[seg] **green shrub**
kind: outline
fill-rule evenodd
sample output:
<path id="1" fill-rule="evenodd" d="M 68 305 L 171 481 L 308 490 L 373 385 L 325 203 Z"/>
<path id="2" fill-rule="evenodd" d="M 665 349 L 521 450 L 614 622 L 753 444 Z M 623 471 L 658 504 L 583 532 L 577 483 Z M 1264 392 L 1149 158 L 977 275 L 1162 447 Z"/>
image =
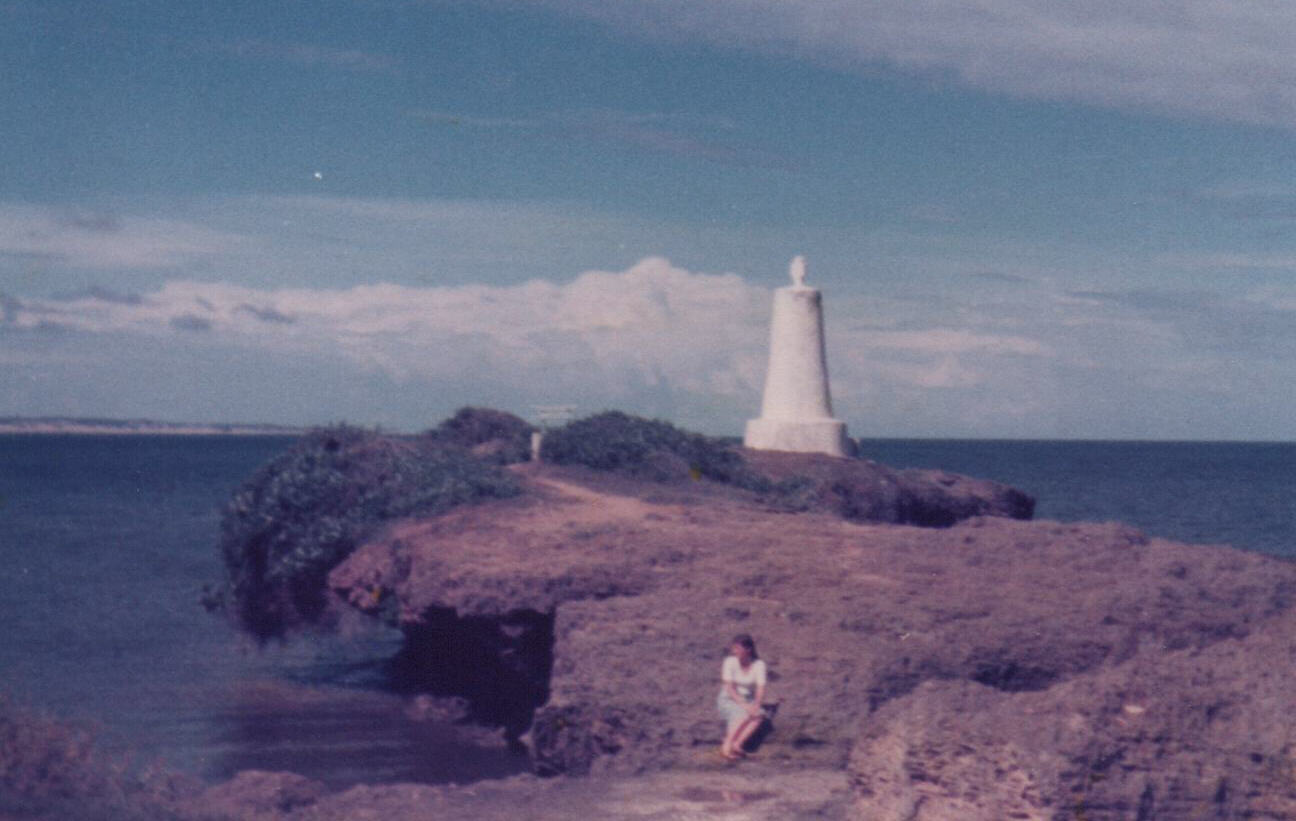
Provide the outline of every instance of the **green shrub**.
<path id="1" fill-rule="evenodd" d="M 542 447 L 542 459 L 557 464 L 576 464 L 600 470 L 616 471 L 661 481 L 689 474 L 752 489 L 763 489 L 768 483 L 750 471 L 739 453 L 719 440 L 699 434 L 681 430 L 666 422 L 633 416 L 617 411 L 609 411 L 572 422 L 545 434 Z"/>
<path id="2" fill-rule="evenodd" d="M 510 413 L 482 407 L 466 407 L 458 409 L 455 414 L 427 433 L 430 438 L 440 442 L 473 450 L 486 459 L 501 464 L 507 464 L 526 461 L 530 458 L 530 437 L 534 428 L 524 420 Z"/>
<path id="3" fill-rule="evenodd" d="M 466 450 L 431 437 L 393 437 L 342 425 L 310 432 L 289 450 L 257 471 L 230 500 L 221 522 L 221 548 L 226 570 L 227 606 L 239 624 L 262 639 L 282 634 L 289 629 L 317 622 L 327 609 L 327 574 L 386 522 L 403 516 L 436 514 L 460 504 L 518 494 L 518 486 L 498 468 L 472 456 Z"/>

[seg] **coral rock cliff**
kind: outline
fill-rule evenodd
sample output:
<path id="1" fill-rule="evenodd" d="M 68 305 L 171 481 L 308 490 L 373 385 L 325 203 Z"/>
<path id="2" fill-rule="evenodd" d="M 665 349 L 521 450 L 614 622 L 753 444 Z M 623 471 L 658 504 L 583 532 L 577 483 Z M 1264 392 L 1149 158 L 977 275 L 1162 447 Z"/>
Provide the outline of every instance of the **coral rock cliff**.
<path id="1" fill-rule="evenodd" d="M 754 497 L 698 482 L 643 483 L 577 469 L 532 464 L 513 468 L 528 492 L 517 498 L 456 509 L 436 518 L 401 520 L 350 556 L 328 578 L 333 591 L 361 610 L 395 609 L 414 653 L 436 658 L 456 636 L 471 635 L 506 683 L 492 711 L 524 735 L 539 773 L 623 774 L 710 767 L 722 730 L 713 705 L 722 653 L 733 633 L 751 633 L 773 672 L 768 698 L 780 704 L 774 730 L 757 755 L 779 771 L 847 772 L 851 795 L 841 810 L 861 818 L 1177 818 L 1208 811 L 1212 817 L 1296 818 L 1295 744 L 1282 687 L 1296 672 L 1295 565 L 1226 548 L 1174 545 L 1120 525 L 1029 522 L 1029 499 L 1004 488 L 940 474 L 890 475 L 889 499 L 962 500 L 940 529 L 842 519 L 870 497 L 833 472 L 849 461 L 797 456 L 807 464 L 778 464 L 778 456 L 748 455 L 754 467 L 777 478 L 779 471 L 815 477 L 813 512 L 788 515 Z"/>

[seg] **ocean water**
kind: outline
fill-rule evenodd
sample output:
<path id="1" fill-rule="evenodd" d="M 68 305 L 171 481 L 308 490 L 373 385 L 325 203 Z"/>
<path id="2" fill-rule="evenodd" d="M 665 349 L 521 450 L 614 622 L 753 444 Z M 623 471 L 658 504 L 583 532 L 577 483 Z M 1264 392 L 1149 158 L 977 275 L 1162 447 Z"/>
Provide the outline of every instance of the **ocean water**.
<path id="1" fill-rule="evenodd" d="M 458 741 L 448 725 L 406 718 L 406 700 L 389 691 L 384 663 L 399 647 L 400 635 L 359 618 L 346 637 L 314 637 L 260 648 L 199 605 L 204 584 L 219 582 L 222 573 L 217 544 L 220 510 L 237 486 L 260 465 L 287 447 L 291 439 L 262 437 L 94 436 L 0 436 L 0 560 L 6 582 L 0 585 L 0 688 L 30 708 L 91 727 L 106 748 L 146 763 L 158 760 L 213 781 L 248 768 L 293 770 L 336 786 L 399 781 L 462 782 L 525 770 L 525 758 L 504 748 L 486 749 Z"/>
<path id="2" fill-rule="evenodd" d="M 1021 441 L 963 440 L 862 440 L 862 453 L 870 459 L 896 467 L 936 468 L 1004 482 L 1032 494 L 1038 500 L 1034 518 L 1064 521 L 1120 521 L 1138 527 L 1150 535 L 1191 543 L 1226 544 L 1273 555 L 1296 557 L 1296 443 Z"/>
<path id="3" fill-rule="evenodd" d="M 0 555 L 5 581 L 0 587 L 0 688 L 40 711 L 96 726 L 105 745 L 216 780 L 246 768 L 295 770 L 338 787 L 360 782 L 463 781 L 518 772 L 526 763 L 514 753 L 464 744 L 443 724 L 408 719 L 405 700 L 390 691 L 383 665 L 399 646 L 399 635 L 361 620 L 343 637 L 313 637 L 260 649 L 199 606 L 202 587 L 221 578 L 217 539 L 220 509 L 239 483 L 291 441 L 272 437 L 90 436 L 0 436 Z M 934 467 L 1010 483 L 1037 496 L 1037 519 L 1126 521 L 1153 535 L 1194 542 L 1223 543 L 1283 556 L 1296 556 L 1296 444 L 864 440 L 865 456 L 898 467 Z"/>

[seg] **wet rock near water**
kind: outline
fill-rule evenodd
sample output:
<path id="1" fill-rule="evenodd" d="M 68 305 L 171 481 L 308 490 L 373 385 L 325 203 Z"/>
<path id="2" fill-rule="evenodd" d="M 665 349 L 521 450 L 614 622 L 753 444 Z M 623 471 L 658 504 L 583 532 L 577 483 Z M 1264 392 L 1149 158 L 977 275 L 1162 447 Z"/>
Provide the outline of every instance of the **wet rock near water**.
<path id="1" fill-rule="evenodd" d="M 311 805 L 329 792 L 323 784 L 293 773 L 248 770 L 240 773 L 227 782 L 206 789 L 190 808 L 188 814 L 211 817 L 217 819 L 242 819 L 246 821 L 259 821 L 263 819 L 276 819 L 298 808 Z"/>

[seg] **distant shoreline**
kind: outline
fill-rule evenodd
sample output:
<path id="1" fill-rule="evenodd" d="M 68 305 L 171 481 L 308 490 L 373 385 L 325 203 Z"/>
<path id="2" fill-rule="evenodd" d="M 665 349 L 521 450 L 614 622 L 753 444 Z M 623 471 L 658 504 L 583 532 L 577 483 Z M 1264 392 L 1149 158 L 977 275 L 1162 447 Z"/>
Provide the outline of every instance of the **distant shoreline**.
<path id="1" fill-rule="evenodd" d="M 304 428 L 264 424 L 213 424 L 173 423 L 150 420 L 112 420 L 61 418 L 9 418 L 0 420 L 0 435 L 208 435 L 212 436 L 231 435 L 293 436 L 303 434 Z"/>

